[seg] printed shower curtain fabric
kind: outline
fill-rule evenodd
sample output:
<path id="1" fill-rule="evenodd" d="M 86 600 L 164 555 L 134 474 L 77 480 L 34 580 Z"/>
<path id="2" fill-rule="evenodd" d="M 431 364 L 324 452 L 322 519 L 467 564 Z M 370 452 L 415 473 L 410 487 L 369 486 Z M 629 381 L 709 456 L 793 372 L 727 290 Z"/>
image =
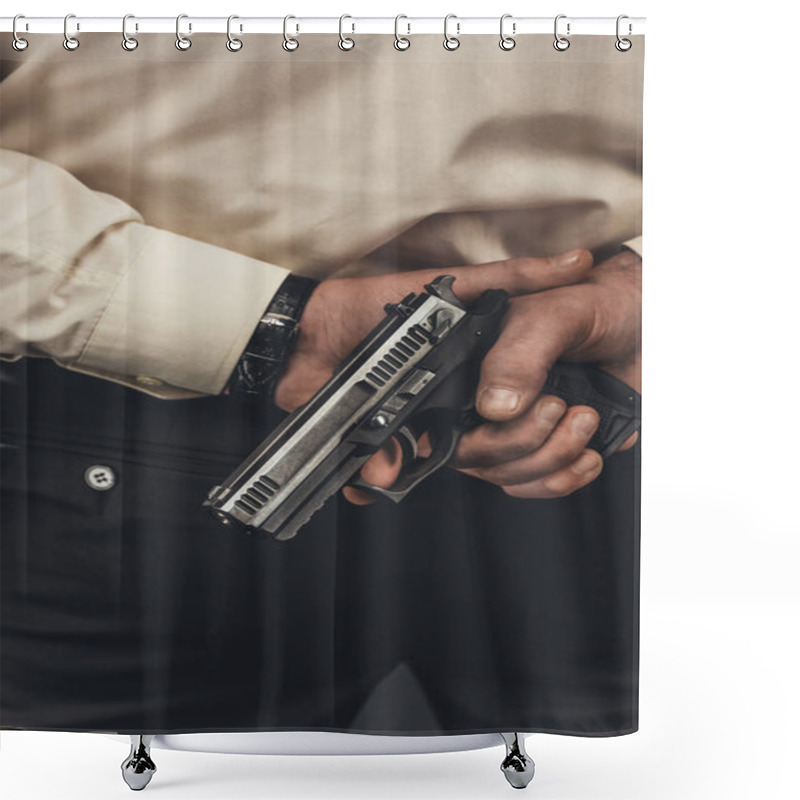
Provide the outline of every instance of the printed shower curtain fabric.
<path id="1" fill-rule="evenodd" d="M 548 367 L 568 364 L 585 376 L 603 372 L 630 402 L 639 389 L 642 37 L 622 53 L 612 36 L 573 36 L 568 50 L 554 49 L 552 36 L 527 35 L 506 52 L 491 35 L 464 36 L 458 50 L 445 50 L 440 36 L 419 35 L 401 52 L 386 35 L 362 35 L 344 52 L 336 35 L 307 35 L 293 53 L 275 35 L 245 35 L 242 49 L 229 52 L 223 35 L 199 34 L 180 52 L 171 33 L 142 36 L 136 51 L 123 50 L 119 34 L 81 34 L 79 49 L 66 51 L 61 35 L 31 35 L 25 52 L 2 40 L 2 687 L 2 728 L 133 733 L 304 730 L 426 735 L 531 730 L 603 737 L 637 729 L 639 440 L 634 434 L 601 459 L 596 396 L 559 398 L 543 384 Z M 422 458 L 433 457 L 455 424 L 465 428 L 452 456 L 397 503 L 351 486 L 338 488 L 290 540 L 218 521 L 202 503 L 291 412 L 314 395 L 383 317 L 404 320 L 400 301 L 441 275 L 455 276 L 452 290 L 471 316 L 485 290 L 507 291 L 496 341 L 453 383 L 463 405 L 435 432 L 422 414 L 410 423 Z M 262 317 L 289 274 L 318 280 L 274 391 L 240 392 L 233 380 Z M 397 434 L 364 463 L 362 478 L 386 487 L 419 462 Z M 436 336 L 424 333 L 426 352 L 437 353 L 459 330 L 449 316 Z M 352 432 L 341 413 L 328 438 Z"/>

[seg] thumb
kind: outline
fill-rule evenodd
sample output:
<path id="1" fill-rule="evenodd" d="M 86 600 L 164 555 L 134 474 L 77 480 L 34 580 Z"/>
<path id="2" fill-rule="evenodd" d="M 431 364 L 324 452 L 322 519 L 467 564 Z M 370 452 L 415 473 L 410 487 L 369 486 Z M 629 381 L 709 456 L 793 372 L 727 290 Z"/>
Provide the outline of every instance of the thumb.
<path id="1" fill-rule="evenodd" d="M 559 302 L 557 291 L 513 299 L 502 332 L 482 362 L 480 379 L 476 395 L 476 409 L 481 416 L 492 421 L 505 421 L 522 415 L 535 401 L 546 379 L 549 368 L 563 353 L 571 350 L 579 344 L 586 328 L 582 307 Z"/>
<path id="2" fill-rule="evenodd" d="M 445 270 L 456 279 L 453 288 L 457 296 L 465 303 L 473 302 L 484 291 L 490 289 L 502 289 L 513 295 L 528 294 L 579 282 L 587 278 L 593 263 L 593 256 L 589 250 L 578 248 L 551 257 L 543 258 L 517 258 L 477 265 L 453 268 Z M 438 275 L 444 270 L 436 270 Z"/>

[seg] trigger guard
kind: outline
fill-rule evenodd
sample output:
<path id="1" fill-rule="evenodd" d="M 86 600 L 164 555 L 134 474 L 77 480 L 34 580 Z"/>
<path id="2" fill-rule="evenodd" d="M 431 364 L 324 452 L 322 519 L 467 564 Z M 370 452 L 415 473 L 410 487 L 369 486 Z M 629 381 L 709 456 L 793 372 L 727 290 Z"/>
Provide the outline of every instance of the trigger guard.
<path id="1" fill-rule="evenodd" d="M 406 463 L 404 458 L 404 467 L 394 484 L 387 488 L 377 486 L 366 481 L 359 477 L 351 481 L 349 485 L 389 499 L 398 503 L 423 480 L 448 462 L 454 453 L 463 430 L 460 426 L 443 424 L 430 431 L 433 450 L 429 457 L 422 459 L 417 457 L 416 439 L 408 428 L 404 427 L 396 431 L 402 447 L 406 436 L 413 441 L 413 457 L 408 464 L 410 468 L 406 470 Z"/>

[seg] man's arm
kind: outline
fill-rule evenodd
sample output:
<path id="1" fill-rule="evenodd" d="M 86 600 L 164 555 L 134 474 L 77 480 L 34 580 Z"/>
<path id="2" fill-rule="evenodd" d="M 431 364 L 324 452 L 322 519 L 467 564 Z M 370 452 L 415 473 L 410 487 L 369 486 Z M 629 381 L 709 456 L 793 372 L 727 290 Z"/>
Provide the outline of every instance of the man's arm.
<path id="1" fill-rule="evenodd" d="M 138 212 L 115 197 L 91 190 L 60 167 L 18 152 L 0 149 L 0 260 L 2 287 L 0 314 L 0 352 L 5 359 L 33 356 L 49 357 L 67 368 L 108 379 L 165 399 L 221 392 L 271 300 L 288 272 L 283 268 L 144 224 Z"/>

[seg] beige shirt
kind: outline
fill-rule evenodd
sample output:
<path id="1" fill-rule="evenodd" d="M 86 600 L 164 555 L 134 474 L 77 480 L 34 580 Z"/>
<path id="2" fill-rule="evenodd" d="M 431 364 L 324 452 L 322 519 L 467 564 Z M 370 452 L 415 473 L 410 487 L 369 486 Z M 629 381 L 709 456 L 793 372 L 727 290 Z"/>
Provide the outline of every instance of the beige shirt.
<path id="1" fill-rule="evenodd" d="M 253 34 L 239 53 L 228 52 L 220 35 L 196 34 L 191 50 L 178 52 L 172 34 L 147 35 L 133 53 L 122 50 L 118 34 L 85 34 L 77 51 L 65 52 L 59 35 L 30 35 L 30 48 L 18 54 L 3 36 L 0 52 L 9 75 L 0 86 L 0 257 L 2 265 L 1 352 L 4 358 L 44 355 L 71 369 L 111 379 L 164 398 L 221 392 L 267 304 L 289 270 L 318 278 L 470 264 L 511 257 L 548 255 L 580 245 L 603 253 L 626 242 L 640 252 L 642 37 L 627 54 L 613 48 L 614 37 L 574 36 L 568 52 L 555 52 L 550 36 L 525 37 L 512 52 L 501 51 L 494 36 L 469 36 L 455 53 L 444 50 L 439 36 L 418 36 L 408 51 L 396 52 L 387 36 L 360 36 L 353 52 L 341 52 L 336 36 L 308 35 L 295 53 L 285 53 L 277 36 Z"/>

